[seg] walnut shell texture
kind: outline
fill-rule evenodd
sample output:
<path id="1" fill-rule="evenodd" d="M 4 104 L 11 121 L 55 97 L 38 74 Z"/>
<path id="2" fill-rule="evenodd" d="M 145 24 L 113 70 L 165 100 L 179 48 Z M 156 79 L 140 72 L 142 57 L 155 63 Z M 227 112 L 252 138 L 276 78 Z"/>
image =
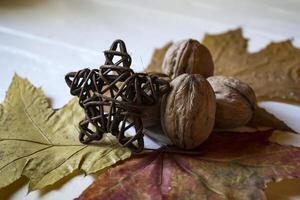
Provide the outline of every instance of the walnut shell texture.
<path id="1" fill-rule="evenodd" d="M 212 86 L 216 96 L 217 109 L 216 112 L 215 127 L 222 129 L 234 128 L 246 125 L 251 119 L 255 110 L 256 106 L 256 99 L 255 94 L 252 88 L 248 85 L 237 79 L 231 77 L 219 76 L 212 76 L 207 79 Z"/>
<path id="2" fill-rule="evenodd" d="M 181 74 L 185 73 L 194 74 L 200 74 L 206 78 L 213 75 L 214 69 L 214 65 L 212 57 L 209 51 L 206 47 L 196 40 L 190 39 L 182 40 L 178 42 L 173 44 L 167 51 L 163 61 L 162 68 L 163 73 L 169 75 L 173 79 Z"/>
<path id="3" fill-rule="evenodd" d="M 164 96 L 162 100 L 161 113 L 161 123 L 164 132 L 176 146 L 185 149 L 192 149 L 198 146 L 206 140 L 211 133 L 214 125 L 216 106 L 215 95 L 213 89 L 205 78 L 198 74 L 183 74 L 173 79 L 170 84 L 172 88 L 169 94 Z"/>

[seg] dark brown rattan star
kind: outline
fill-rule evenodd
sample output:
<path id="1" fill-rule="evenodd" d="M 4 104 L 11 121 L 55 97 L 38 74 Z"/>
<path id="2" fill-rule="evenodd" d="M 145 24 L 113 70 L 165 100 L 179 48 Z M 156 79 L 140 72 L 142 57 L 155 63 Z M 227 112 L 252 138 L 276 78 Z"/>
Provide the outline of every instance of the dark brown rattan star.
<path id="1" fill-rule="evenodd" d="M 115 136 L 122 145 L 128 147 L 135 152 L 139 152 L 143 150 L 144 146 L 143 133 L 143 125 L 141 117 L 145 106 L 153 106 L 158 103 L 161 96 L 170 90 L 169 82 L 153 74 L 140 73 L 136 73 L 130 68 L 131 62 L 131 58 L 126 49 L 125 43 L 121 40 L 115 40 L 111 46 L 110 50 L 103 51 L 106 59 L 105 64 L 98 69 L 83 69 L 77 72 L 70 72 L 65 77 L 66 82 L 70 89 L 71 94 L 79 97 L 79 103 L 85 112 L 85 119 L 79 123 L 80 131 L 79 139 L 83 143 L 88 143 L 102 138 L 104 133 L 110 133 Z M 135 131 L 134 136 L 127 135 L 126 131 L 133 126 Z"/>

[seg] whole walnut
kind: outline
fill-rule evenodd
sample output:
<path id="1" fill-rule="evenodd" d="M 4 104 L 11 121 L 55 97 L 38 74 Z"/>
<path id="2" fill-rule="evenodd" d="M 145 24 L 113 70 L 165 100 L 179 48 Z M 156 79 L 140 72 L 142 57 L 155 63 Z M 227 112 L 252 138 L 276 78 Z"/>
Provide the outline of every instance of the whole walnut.
<path id="1" fill-rule="evenodd" d="M 216 106 L 215 95 L 213 89 L 205 78 L 198 74 L 183 74 L 170 81 L 171 91 L 163 97 L 161 107 L 161 124 L 164 132 L 176 146 L 185 149 L 191 149 L 197 147 L 206 140 L 211 133 L 214 125 Z"/>
<path id="2" fill-rule="evenodd" d="M 181 74 L 185 73 L 192 74 L 200 74 L 206 78 L 213 75 L 214 69 L 214 64 L 211 55 L 209 51 L 206 47 L 196 40 L 191 39 L 187 39 L 174 43 L 167 51 L 163 61 L 162 68 L 163 73 L 167 74 L 173 79 Z"/>
<path id="3" fill-rule="evenodd" d="M 215 123 L 215 127 L 221 129 L 234 128 L 246 125 L 252 117 L 256 107 L 256 97 L 254 92 L 252 88 L 248 85 L 237 79 L 231 77 L 219 76 L 212 76 L 207 79 L 211 85 L 215 93 L 217 106 Z"/>

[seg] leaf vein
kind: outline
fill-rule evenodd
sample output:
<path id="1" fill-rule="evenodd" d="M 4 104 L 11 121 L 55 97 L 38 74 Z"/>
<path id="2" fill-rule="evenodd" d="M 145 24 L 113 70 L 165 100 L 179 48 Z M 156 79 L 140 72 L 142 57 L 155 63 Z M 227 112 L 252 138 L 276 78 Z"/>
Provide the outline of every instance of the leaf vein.
<path id="1" fill-rule="evenodd" d="M 84 146 L 78 150 L 74 152 L 68 157 L 52 169 L 44 175 L 44 177 L 52 172 L 57 169 L 65 163 L 70 160 L 70 158 L 74 156 L 76 154 L 86 148 L 88 147 L 86 146 Z M 37 182 L 36 184 L 38 184 L 41 180 L 42 182 L 42 177 L 40 180 L 40 181 Z"/>
<path id="2" fill-rule="evenodd" d="M 208 183 L 206 180 L 196 173 L 190 170 L 186 167 L 181 164 L 174 156 L 171 156 L 172 158 L 178 166 L 180 168 L 191 176 L 196 178 L 201 182 L 203 186 L 207 188 L 209 190 L 223 197 L 223 198 L 227 199 L 226 195 L 219 191 Z"/>
<path id="3" fill-rule="evenodd" d="M 86 146 L 88 145 L 78 144 L 50 144 L 41 142 L 28 140 L 24 139 L 15 139 L 5 138 L 1 138 L 0 141 L 1 142 L 9 140 L 10 141 L 16 141 L 27 142 L 32 143 L 45 145 L 52 146 Z"/>
<path id="4" fill-rule="evenodd" d="M 22 92 L 21 91 L 20 84 L 18 81 L 18 87 L 21 99 L 21 101 L 24 107 L 24 111 L 29 120 L 31 121 L 33 125 L 39 132 L 47 141 L 48 142 L 50 143 L 48 144 L 52 144 L 48 137 L 45 134 L 42 130 L 36 123 L 32 118 L 28 112 L 26 106 Z"/>
<path id="5" fill-rule="evenodd" d="M 0 168 L 0 170 L 1 170 L 12 163 L 13 163 L 21 159 L 28 157 L 37 153 L 43 151 L 52 147 L 54 146 L 47 146 L 47 147 L 40 149 L 31 153 L 30 154 L 19 157 L 9 162 Z"/>

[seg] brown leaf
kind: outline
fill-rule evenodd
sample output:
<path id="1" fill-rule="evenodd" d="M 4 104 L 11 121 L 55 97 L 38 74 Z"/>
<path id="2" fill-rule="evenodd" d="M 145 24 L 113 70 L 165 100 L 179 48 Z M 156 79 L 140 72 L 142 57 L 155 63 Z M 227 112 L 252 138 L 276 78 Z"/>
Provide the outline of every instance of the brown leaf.
<path id="1" fill-rule="evenodd" d="M 247 50 L 247 40 L 243 37 L 241 28 L 218 35 L 207 35 L 202 42 L 210 49 L 213 56 L 216 68 L 215 74 L 219 74 L 236 77 L 250 85 L 254 89 L 259 100 L 272 100 L 295 103 L 300 103 L 300 49 L 295 48 L 292 44 L 290 40 L 275 43 L 271 43 L 266 47 L 260 51 L 255 53 L 249 53 Z"/>
<path id="2" fill-rule="evenodd" d="M 263 108 L 259 107 L 257 107 L 254 113 L 254 115 L 250 122 L 249 121 L 248 126 L 255 127 L 271 127 L 275 129 L 287 131 L 296 132 L 293 130 L 285 124 L 286 123 L 278 119 L 272 114 L 268 112 Z"/>
<path id="3" fill-rule="evenodd" d="M 294 103 L 300 103 L 300 49 L 294 48 L 290 41 L 269 44 L 266 48 L 256 53 L 249 53 L 247 50 L 247 40 L 243 37 L 241 28 L 221 34 L 215 35 L 207 34 L 202 42 L 210 49 L 215 63 L 215 75 L 223 75 L 235 77 L 249 84 L 254 90 L 259 101 L 264 100 L 271 100 Z M 253 119 L 248 125 L 255 127 L 259 126 L 272 127 L 277 129 L 291 131 L 291 129 L 283 122 L 268 112 L 261 108 L 258 108 Z M 165 54 L 169 46 L 173 43 L 169 43 L 161 48 L 155 49 L 150 63 L 146 71 L 150 71 L 161 72 L 161 65 Z"/>
<path id="4" fill-rule="evenodd" d="M 279 42 L 272 42 L 263 49 L 255 53 L 249 53 L 247 50 L 248 41 L 243 37 L 241 28 L 235 30 L 226 32 L 221 34 L 213 35 L 207 34 L 202 43 L 208 47 L 212 54 L 215 64 L 215 75 L 233 76 L 249 84 L 254 89 L 259 100 L 271 100 L 294 103 L 300 103 L 300 49 L 294 47 L 290 40 Z M 154 71 L 161 72 L 161 64 L 164 56 L 170 43 L 169 44 L 160 49 L 156 49 L 153 55 L 152 60 L 146 71 Z"/>
<path id="5" fill-rule="evenodd" d="M 171 42 L 166 43 L 163 47 L 154 49 L 153 55 L 149 65 L 147 67 L 146 72 L 156 72 L 160 73 L 162 72 L 161 69 L 162 64 L 165 54 L 169 47 L 174 43 Z"/>
<path id="6" fill-rule="evenodd" d="M 192 200 L 199 199 L 253 199 L 258 200 L 267 198 L 263 190 L 268 182 L 277 181 L 284 179 L 300 177 L 300 148 L 279 145 L 267 141 L 272 132 L 266 131 L 267 132 L 245 133 L 223 133 L 213 134 L 211 138 L 199 149 L 199 155 L 191 155 L 176 153 L 169 153 L 160 151 L 138 156 L 112 168 L 100 175 L 92 185 L 84 191 L 78 199 L 81 200 L 124 199 L 122 200 L 133 199 L 137 200 L 178 199 L 182 200 L 187 199 Z"/>

